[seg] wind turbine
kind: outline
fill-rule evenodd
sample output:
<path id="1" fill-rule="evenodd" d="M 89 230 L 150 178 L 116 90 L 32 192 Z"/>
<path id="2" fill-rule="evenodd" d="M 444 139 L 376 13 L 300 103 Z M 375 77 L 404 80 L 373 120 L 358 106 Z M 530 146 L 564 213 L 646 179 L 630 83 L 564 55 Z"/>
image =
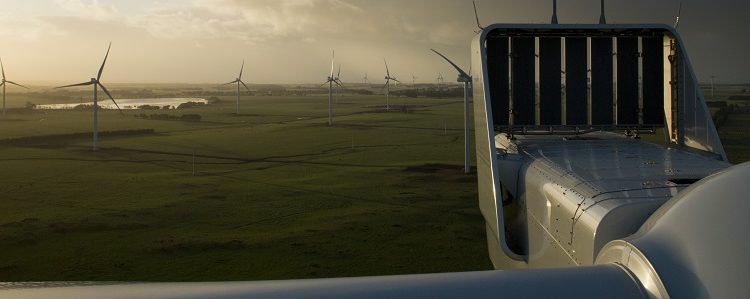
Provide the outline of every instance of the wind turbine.
<path id="1" fill-rule="evenodd" d="M 384 59 L 385 66 L 386 70 L 386 76 L 383 78 L 387 81 L 386 82 L 384 86 L 386 89 L 386 111 L 390 110 L 389 102 L 390 82 L 391 81 L 400 82 L 400 81 L 390 75 L 389 69 L 387 63 L 388 62 Z"/>
<path id="2" fill-rule="evenodd" d="M 82 83 L 55 87 L 56 89 L 63 88 L 79 86 L 93 85 L 93 150 L 98 150 L 98 106 L 97 89 L 100 87 L 114 103 L 121 114 L 123 114 L 119 106 L 114 99 L 110 93 L 106 88 L 100 81 L 103 71 L 105 65 L 108 57 L 109 52 L 111 48 L 111 41 L 105 56 L 96 78 L 91 78 L 89 82 L 84 82 Z"/>
<path id="3" fill-rule="evenodd" d="M 6 113 L 6 83 L 11 84 L 28 89 L 28 87 L 26 87 L 17 83 L 10 81 L 6 80 L 6 78 L 1 58 L 0 61 L 0 69 L 2 72 L 2 81 L 0 81 L 0 86 L 2 86 L 3 90 L 3 101 L 2 116 L 5 117 Z"/>
<path id="4" fill-rule="evenodd" d="M 326 81 L 321 86 L 328 84 L 329 86 L 328 109 L 328 126 L 333 126 L 333 112 L 332 108 L 333 102 L 333 84 L 340 86 L 342 85 L 340 79 L 339 81 L 338 75 L 334 77 L 334 67 L 335 51 L 332 51 L 331 69 Z M 340 73 L 340 66 L 339 68 L 339 75 Z"/>
<path id="5" fill-rule="evenodd" d="M 233 81 L 223 84 L 222 85 L 222 86 L 231 84 L 236 83 L 237 83 L 237 91 L 236 110 L 236 114 L 239 115 L 240 113 L 239 103 L 240 97 L 240 84 L 241 84 L 245 87 L 248 92 L 250 92 L 250 90 L 246 84 L 241 79 L 244 67 L 244 61 L 243 59 L 241 68 L 238 77 Z"/>
<path id="6" fill-rule="evenodd" d="M 469 99 L 470 85 L 472 82 L 472 77 L 445 56 L 434 49 L 430 49 L 435 53 L 444 59 L 454 67 L 459 73 L 457 81 L 464 83 L 464 126 L 465 148 L 465 156 L 464 163 L 465 161 L 464 173 L 470 173 L 469 158 L 469 124 L 468 105 Z"/>
<path id="7" fill-rule="evenodd" d="M 444 83 L 444 79 L 441 73 L 439 73 L 437 78 L 436 78 L 438 86 L 438 90 L 442 89 L 441 88 L 441 84 Z"/>
<path id="8" fill-rule="evenodd" d="M 363 84 L 369 84 L 369 81 L 367 73 L 365 73 L 362 79 L 363 80 Z"/>
<path id="9" fill-rule="evenodd" d="M 415 80 L 416 78 L 413 73 L 411 74 L 412 78 L 412 87 L 416 86 L 415 85 Z"/>

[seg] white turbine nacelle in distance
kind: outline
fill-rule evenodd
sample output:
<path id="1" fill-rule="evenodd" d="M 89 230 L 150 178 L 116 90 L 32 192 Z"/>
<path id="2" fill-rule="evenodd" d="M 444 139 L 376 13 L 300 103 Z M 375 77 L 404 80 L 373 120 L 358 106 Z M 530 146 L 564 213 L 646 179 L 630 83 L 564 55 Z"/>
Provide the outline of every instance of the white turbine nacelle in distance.
<path id="1" fill-rule="evenodd" d="M 82 86 L 93 85 L 93 140 L 92 144 L 93 150 L 98 150 L 98 100 L 97 91 L 100 87 L 105 93 L 112 101 L 115 105 L 122 116 L 122 111 L 119 106 L 105 86 L 100 82 L 101 78 L 111 47 L 111 41 L 105 56 L 105 57 L 95 78 L 91 78 L 90 81 L 81 83 L 55 87 L 56 89 L 63 88 Z"/>
<path id="2" fill-rule="evenodd" d="M 325 82 L 321 86 L 328 84 L 329 90 L 328 103 L 328 126 L 333 126 L 333 88 L 334 88 L 333 84 L 335 84 L 339 87 L 343 87 L 343 84 L 339 78 L 340 74 L 340 64 L 337 75 L 334 75 L 334 70 L 335 52 L 336 51 L 332 50 L 331 67 L 330 72 Z"/>
<path id="3" fill-rule="evenodd" d="M 384 87 L 386 90 L 386 111 L 390 110 L 389 96 L 390 90 L 390 82 L 392 81 L 400 83 L 400 81 L 396 78 L 390 74 L 387 62 L 384 57 L 384 62 L 386 70 L 385 83 Z"/>
<path id="4" fill-rule="evenodd" d="M 240 71 L 238 77 L 233 81 L 223 84 L 222 85 L 222 86 L 237 83 L 236 92 L 237 97 L 236 102 L 236 114 L 239 115 L 240 113 L 240 84 L 245 87 L 245 88 L 248 92 L 252 92 L 251 91 L 247 85 L 241 80 L 244 68 L 244 61 L 243 59 Z"/>
<path id="5" fill-rule="evenodd" d="M 464 71 L 444 55 L 433 49 L 430 50 L 441 57 L 456 69 L 458 73 L 457 82 L 464 83 L 464 134 L 465 144 L 464 169 L 464 173 L 470 173 L 470 163 L 469 161 L 470 157 L 469 148 L 470 150 L 469 139 L 469 128 L 470 124 L 469 113 L 469 100 L 472 80 L 471 76 Z M 443 75 L 440 75 L 441 80 Z"/>
<path id="6" fill-rule="evenodd" d="M 1 58 L 0 60 L 0 69 L 2 76 L 0 83 L 0 85 L 3 89 L 2 114 L 3 118 L 6 114 L 6 85 L 9 84 L 15 85 L 23 88 L 28 89 L 28 87 L 22 85 L 14 82 L 12 81 L 6 80 L 6 77 L 3 64 Z"/>

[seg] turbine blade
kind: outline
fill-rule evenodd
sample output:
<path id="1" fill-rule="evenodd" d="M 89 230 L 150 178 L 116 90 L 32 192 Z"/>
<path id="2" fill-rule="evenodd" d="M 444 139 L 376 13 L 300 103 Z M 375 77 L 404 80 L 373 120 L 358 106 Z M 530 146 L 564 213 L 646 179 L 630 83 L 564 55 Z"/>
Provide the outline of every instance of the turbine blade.
<path id="1" fill-rule="evenodd" d="M 26 89 L 30 89 L 29 88 L 20 84 L 16 83 L 12 81 L 5 81 L 5 82 L 21 87 Z"/>
<path id="2" fill-rule="evenodd" d="M 2 79 L 5 79 L 4 67 L 2 63 L 2 61 L 0 58 L 0 69 L 2 72 Z"/>
<path id="3" fill-rule="evenodd" d="M 340 77 L 341 67 L 341 63 L 338 68 L 338 70 L 336 78 L 339 78 Z"/>
<path id="4" fill-rule="evenodd" d="M 5 83 L 6 82 L 1 82 L 0 85 L 1 88 Z"/>
<path id="5" fill-rule="evenodd" d="M 105 57 L 97 75 L 97 81 L 99 80 L 103 72 L 103 70 L 107 60 L 109 52 L 111 48 L 111 43 L 110 41 L 108 48 L 107 53 L 106 51 Z"/>
<path id="6" fill-rule="evenodd" d="M 241 68 L 238 78 L 239 79 L 241 80 L 244 68 L 244 59 L 243 59 Z"/>
<path id="7" fill-rule="evenodd" d="M 335 50 L 332 50 L 332 54 L 331 65 L 330 77 L 333 77 L 334 68 L 335 54 Z"/>
<path id="8" fill-rule="evenodd" d="M 325 82 L 318 87 L 320 88 L 324 86 L 330 82 L 331 81 L 327 81 Z"/>
<path id="9" fill-rule="evenodd" d="M 481 26 L 481 25 L 479 20 L 476 5 L 475 0 L 472 0 L 475 15 L 476 23 L 477 27 L 481 30 L 485 29 Z"/>
<path id="10" fill-rule="evenodd" d="M 389 80 L 386 80 L 386 82 L 382 88 L 386 88 L 389 84 Z"/>
<path id="11" fill-rule="evenodd" d="M 386 68 L 387 76 L 391 77 L 390 76 L 389 70 L 388 67 L 387 62 L 384 57 L 384 63 Z"/>
<path id="12" fill-rule="evenodd" d="M 219 85 L 222 86 L 227 85 L 235 83 L 239 82 L 237 81 L 239 80 L 235 80 L 233 81 Z"/>
<path id="13" fill-rule="evenodd" d="M 83 82 L 85 83 L 81 83 L 68 85 L 63 86 L 55 87 L 55 89 L 71 87 L 80 86 L 84 86 L 93 84 L 93 82 Z"/>
<path id="14" fill-rule="evenodd" d="M 395 78 L 392 78 L 390 79 L 399 83 L 403 83 L 402 82 Z"/>
<path id="15" fill-rule="evenodd" d="M 333 81 L 339 86 L 342 87 L 344 87 L 343 84 L 343 82 L 337 78 L 337 79 Z"/>
<path id="16" fill-rule="evenodd" d="M 437 51 L 433 49 L 431 49 L 433 52 L 440 56 L 453 66 L 459 73 L 462 77 L 463 76 L 467 78 L 470 78 L 470 76 L 454 63 L 449 59 L 445 56 Z"/>
<path id="17" fill-rule="evenodd" d="M 97 83 L 98 86 L 102 88 L 102 89 L 113 102 L 116 106 L 121 115 L 123 113 L 119 106 L 110 93 L 101 83 Z"/>
<path id="18" fill-rule="evenodd" d="M 251 91 L 247 85 L 241 80 L 239 80 L 239 84 L 240 83 L 245 87 L 248 92 L 252 92 Z"/>

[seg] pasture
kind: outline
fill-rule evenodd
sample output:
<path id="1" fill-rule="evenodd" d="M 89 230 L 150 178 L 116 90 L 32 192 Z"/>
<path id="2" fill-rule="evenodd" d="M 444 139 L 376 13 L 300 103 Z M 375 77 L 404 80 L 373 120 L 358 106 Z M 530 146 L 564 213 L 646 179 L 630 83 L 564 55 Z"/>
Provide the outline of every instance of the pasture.
<path id="1" fill-rule="evenodd" d="M 9 110 L 8 117 L 0 122 L 0 206 L 0 281 L 56 280 L 195 281 L 284 279 L 479 270 L 491 269 L 485 243 L 483 220 L 476 206 L 476 176 L 462 174 L 463 149 L 462 108 L 461 99 L 392 98 L 390 103 L 410 105 L 409 112 L 384 112 L 376 106 L 384 104 L 383 96 L 342 95 L 336 106 L 335 126 L 327 127 L 327 96 L 242 96 L 242 114 L 234 114 L 234 96 L 218 96 L 219 102 L 203 107 L 175 110 L 100 111 L 100 131 L 123 133 L 101 133 L 99 151 L 91 151 L 91 110 Z M 200 114 L 201 121 L 138 118 L 139 114 Z M 39 95 L 17 94 L 10 107 L 23 107 L 25 102 L 43 103 Z M 49 95 L 53 102 L 75 102 L 75 94 Z"/>

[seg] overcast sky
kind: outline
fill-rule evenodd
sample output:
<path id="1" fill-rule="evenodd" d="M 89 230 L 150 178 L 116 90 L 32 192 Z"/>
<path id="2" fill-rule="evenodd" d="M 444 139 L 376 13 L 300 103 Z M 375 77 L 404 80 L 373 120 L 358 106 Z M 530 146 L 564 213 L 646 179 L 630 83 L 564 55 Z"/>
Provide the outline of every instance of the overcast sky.
<path id="1" fill-rule="evenodd" d="M 254 83 L 312 83 L 324 81 L 330 65 L 330 51 L 336 49 L 336 63 L 342 63 L 342 80 L 360 82 L 365 73 L 373 83 L 381 80 L 384 74 L 383 57 L 388 60 L 393 74 L 403 81 L 411 81 L 412 72 L 419 82 L 434 82 L 439 71 L 452 80 L 453 71 L 429 51 L 429 47 L 441 50 L 461 65 L 468 65 L 470 42 L 474 35 L 474 18 L 470 0 L 164 0 L 98 0 L 0 0 L 0 53 L 9 79 L 23 83 L 79 82 L 95 75 L 110 40 L 114 43 L 102 81 L 114 83 L 214 83 L 234 80 L 243 58 L 246 63 L 244 81 Z M 685 0 L 679 29 L 700 78 L 704 80 L 715 74 L 718 82 L 750 82 L 750 0 Z M 493 23 L 548 23 L 551 15 L 551 0 L 477 0 L 480 20 L 485 25 Z M 607 4 L 607 20 L 611 23 L 673 23 L 680 0 L 609 0 Z M 560 23 L 590 23 L 598 21 L 599 0 L 562 0 L 557 4 Z"/>

